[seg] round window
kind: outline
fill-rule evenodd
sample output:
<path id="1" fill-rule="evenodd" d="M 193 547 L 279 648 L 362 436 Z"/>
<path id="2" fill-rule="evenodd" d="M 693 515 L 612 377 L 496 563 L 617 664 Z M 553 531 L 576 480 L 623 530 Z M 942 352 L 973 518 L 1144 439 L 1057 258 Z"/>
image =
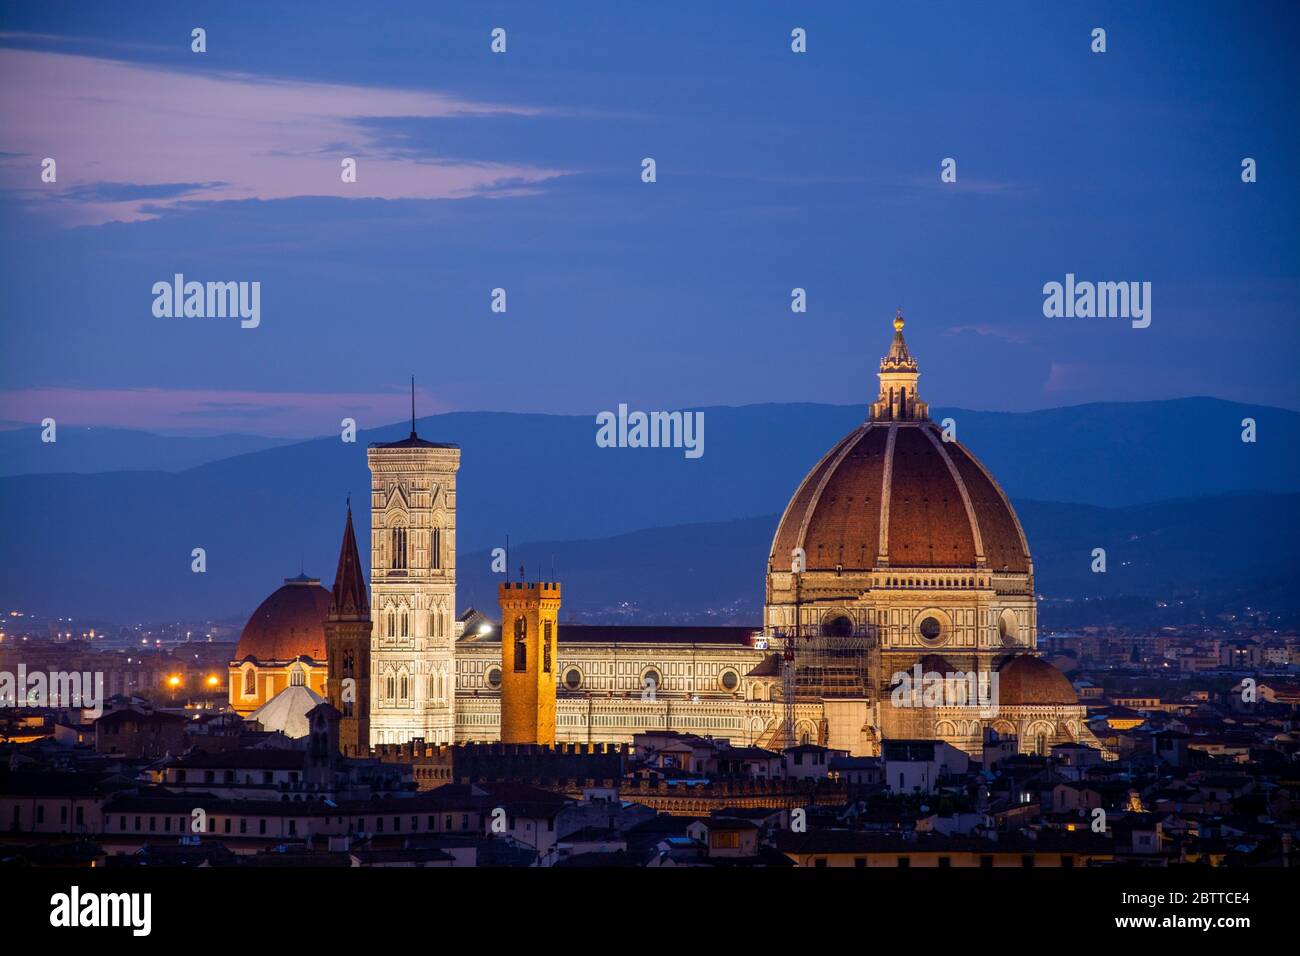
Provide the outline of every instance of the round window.
<path id="1" fill-rule="evenodd" d="M 582 675 L 576 668 L 567 670 L 564 676 L 564 683 L 566 688 L 570 690 L 576 690 L 581 686 L 582 680 Z"/>
<path id="2" fill-rule="evenodd" d="M 646 671 L 642 677 L 642 689 L 654 688 L 657 689 L 662 686 L 662 680 L 659 672 L 652 668 Z"/>
<path id="3" fill-rule="evenodd" d="M 490 667 L 486 673 L 485 678 L 488 687 L 492 689 L 500 689 L 502 682 L 502 673 L 499 667 Z"/>
<path id="4" fill-rule="evenodd" d="M 922 639 L 928 642 L 933 642 L 939 639 L 942 633 L 942 627 L 940 622 L 935 616 L 927 616 L 919 624 L 918 630 Z"/>
<path id="5" fill-rule="evenodd" d="M 1016 644 L 1018 639 L 1018 624 L 1015 617 L 1010 611 L 1006 611 L 999 619 L 998 625 L 1000 638 L 1004 646 L 1008 646 Z"/>
<path id="6" fill-rule="evenodd" d="M 841 615 L 823 622 L 822 629 L 823 636 L 830 636 L 845 637 L 852 636 L 853 632 L 853 622 L 846 616 Z"/>
<path id="7" fill-rule="evenodd" d="M 739 678 L 737 672 L 730 670 L 726 670 L 721 676 L 721 684 L 724 689 L 728 691 L 733 691 L 739 686 Z"/>

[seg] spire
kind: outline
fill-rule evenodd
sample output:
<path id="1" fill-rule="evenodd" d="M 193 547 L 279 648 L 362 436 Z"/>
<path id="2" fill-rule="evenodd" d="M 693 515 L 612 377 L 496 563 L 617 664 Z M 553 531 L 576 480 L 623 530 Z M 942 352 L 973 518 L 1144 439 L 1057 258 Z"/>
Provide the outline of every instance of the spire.
<path id="1" fill-rule="evenodd" d="M 370 617 L 367 590 L 353 528 L 352 515 L 349 499 L 346 522 L 328 616 L 331 619 L 364 619 Z"/>
<path id="2" fill-rule="evenodd" d="M 878 377 L 880 382 L 877 400 L 870 407 L 870 421 L 928 421 L 928 406 L 917 397 L 918 363 L 911 355 L 903 335 L 905 321 L 899 308 L 893 321 L 894 335 L 888 353 L 881 359 Z"/>

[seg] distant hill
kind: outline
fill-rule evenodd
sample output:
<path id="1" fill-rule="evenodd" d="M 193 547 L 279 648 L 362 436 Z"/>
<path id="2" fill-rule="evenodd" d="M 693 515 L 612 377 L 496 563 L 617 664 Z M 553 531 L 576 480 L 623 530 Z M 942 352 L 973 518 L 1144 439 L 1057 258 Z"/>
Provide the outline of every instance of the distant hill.
<path id="1" fill-rule="evenodd" d="M 258 450 L 181 471 L 149 470 L 0 477 L 0 526 L 6 530 L 0 557 L 0 607 L 125 618 L 194 617 L 248 611 L 281 579 L 305 569 L 330 581 L 348 492 L 364 504 L 369 486 L 364 443 L 403 437 L 409 424 L 363 432 L 356 445 L 324 438 Z M 763 405 L 705 410 L 705 455 L 693 461 L 674 449 L 603 449 L 596 446 L 593 417 L 459 412 L 421 420 L 421 435 L 461 444 L 463 455 L 458 485 L 458 543 L 463 567 L 471 554 L 512 541 L 575 541 L 613 537 L 645 529 L 736 521 L 779 511 L 819 456 L 862 419 L 864 408 L 809 405 Z M 934 418 L 954 417 L 960 439 L 979 455 L 1013 497 L 1112 506 L 1239 492 L 1300 492 L 1300 413 L 1199 398 L 1167 402 L 1091 405 L 1022 414 L 935 409 Z M 758 586 L 768 540 L 733 557 L 747 569 L 731 585 L 720 567 L 712 595 Z M 208 550 L 208 574 L 190 574 L 190 551 L 197 546 Z M 1240 420 L 1248 415 L 1258 420 L 1258 443 L 1240 442 Z M 1061 519 L 1060 535 L 1089 520 L 1087 511 Z M 608 572 L 613 576 L 636 566 L 626 549 Z M 360 506 L 357 532 L 364 541 L 370 515 Z M 81 436 L 61 430 L 59 447 L 72 447 Z M 600 590 L 599 602 L 618 601 L 620 590 Z M 677 557 L 690 566 L 698 539 Z M 1248 535 L 1250 528 L 1224 528 L 1234 536 Z M 1286 558 L 1295 544 L 1279 541 Z"/>
<path id="2" fill-rule="evenodd" d="M 1295 617 L 1300 599 L 1292 584 L 1300 571 L 1300 495 L 1241 494 L 1115 508 L 1021 500 L 1014 502 L 1032 550 L 1044 626 L 1114 622 L 1097 618 L 1121 611 L 1128 617 L 1143 614 L 1148 623 L 1189 623 L 1204 610 L 1266 608 Z M 535 543 L 511 549 L 512 569 L 523 563 L 530 578 L 549 574 L 553 561 L 564 586 L 564 613 L 594 621 L 667 620 L 683 623 L 759 623 L 767 556 L 779 514 L 738 521 L 662 528 L 593 541 Z M 458 568 L 461 602 L 494 612 L 499 575 L 492 575 L 489 552 L 465 554 Z M 1107 572 L 1092 573 L 1093 548 L 1106 549 Z"/>
<path id="3" fill-rule="evenodd" d="M 127 429 L 66 425 L 58 425 L 55 443 L 42 443 L 42 428 L 26 426 L 0 431 L 0 476 L 53 473 L 94 473 L 125 470 L 180 471 L 221 459 L 293 443 L 297 440 L 237 434 L 196 437 L 174 437 Z"/>

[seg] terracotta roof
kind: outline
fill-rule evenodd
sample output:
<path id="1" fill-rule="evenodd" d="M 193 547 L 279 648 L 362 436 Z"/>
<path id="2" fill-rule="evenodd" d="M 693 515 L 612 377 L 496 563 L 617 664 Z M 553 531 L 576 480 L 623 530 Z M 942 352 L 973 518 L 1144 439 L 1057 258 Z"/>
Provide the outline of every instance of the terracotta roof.
<path id="1" fill-rule="evenodd" d="M 833 571 L 840 564 L 845 570 L 862 571 L 881 566 L 920 568 L 992 569 L 1028 574 L 1029 555 L 1018 520 L 1005 495 L 972 454 L 957 442 L 944 442 L 939 427 L 928 421 L 867 422 L 844 438 L 812 469 L 792 497 L 774 536 L 771 557 L 773 569 L 788 570 L 793 549 L 801 546 L 806 554 L 806 571 Z"/>
<path id="2" fill-rule="evenodd" d="M 369 619 L 368 593 L 353 529 L 352 514 L 349 504 L 334 586 L 331 595 L 330 616 L 337 619 Z"/>
<path id="3" fill-rule="evenodd" d="M 460 447 L 453 443 L 439 443 L 420 438 L 414 429 L 407 438 L 390 442 L 378 442 L 370 443 L 369 447 L 374 448 L 441 448 L 454 449 Z"/>
<path id="4" fill-rule="evenodd" d="M 595 643 L 628 644 L 719 644 L 751 647 L 753 634 L 759 627 L 721 626 L 644 626 L 559 624 L 556 640 L 561 644 Z"/>
<path id="5" fill-rule="evenodd" d="M 1008 659 L 998 668 L 998 704 L 1007 706 L 1030 705 L 1078 705 L 1077 695 L 1068 679 L 1052 665 L 1030 654 L 1023 654 Z"/>
<path id="6" fill-rule="evenodd" d="M 804 571 L 864 571 L 880 567 L 954 569 L 985 569 L 1029 574 L 1030 556 L 1023 532 L 1006 496 L 976 458 L 956 441 L 944 441 L 942 430 L 928 419 L 928 405 L 916 395 L 920 371 L 903 338 L 904 321 L 900 313 L 894 318 L 894 337 L 888 354 L 880 361 L 880 395 L 870 407 L 870 419 L 838 442 L 812 469 L 794 493 L 774 536 L 770 561 L 771 570 L 789 570 L 795 548 L 805 553 Z"/>
<path id="7" fill-rule="evenodd" d="M 316 661 L 326 661 L 324 622 L 330 607 L 331 595 L 317 580 L 302 575 L 288 580 L 256 609 L 243 629 L 236 651 L 236 660 L 242 660 L 251 655 L 260 661 L 289 660 L 306 655 Z"/>

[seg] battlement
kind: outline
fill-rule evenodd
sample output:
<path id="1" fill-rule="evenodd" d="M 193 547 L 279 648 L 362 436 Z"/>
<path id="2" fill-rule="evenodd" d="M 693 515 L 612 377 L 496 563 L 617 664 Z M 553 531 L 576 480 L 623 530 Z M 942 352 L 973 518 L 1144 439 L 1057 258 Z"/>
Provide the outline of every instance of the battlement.
<path id="1" fill-rule="evenodd" d="M 499 595 L 502 600 L 509 598 L 517 599 L 522 596 L 559 600 L 561 599 L 561 584 L 557 582 L 507 582 L 499 583 Z"/>

